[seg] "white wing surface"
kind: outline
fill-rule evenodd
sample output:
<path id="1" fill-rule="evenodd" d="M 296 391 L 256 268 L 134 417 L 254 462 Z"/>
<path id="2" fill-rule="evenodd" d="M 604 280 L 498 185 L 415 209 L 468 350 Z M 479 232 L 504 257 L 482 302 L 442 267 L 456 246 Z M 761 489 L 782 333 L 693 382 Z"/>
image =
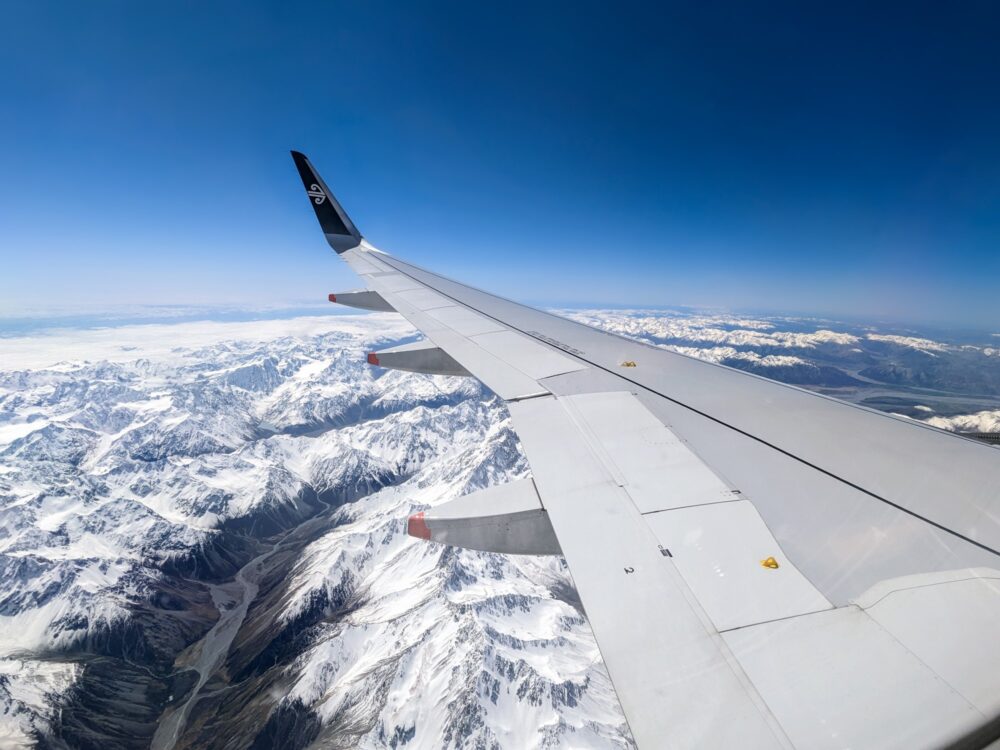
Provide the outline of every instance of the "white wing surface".
<path id="1" fill-rule="evenodd" d="M 424 372 L 473 375 L 506 401 L 533 473 L 533 480 L 459 499 L 451 507 L 410 518 L 410 534 L 453 544 L 506 552 L 560 550 L 567 561 L 635 740 L 640 748 L 852 748 L 977 747 L 995 738 L 1000 702 L 1000 451 L 985 444 L 755 376 L 622 338 L 471 288 L 383 253 L 365 242 L 304 155 L 292 154 L 330 246 L 363 280 L 368 290 L 330 297 L 367 309 L 395 309 L 426 335 L 428 342 L 369 355 L 372 363 Z"/>

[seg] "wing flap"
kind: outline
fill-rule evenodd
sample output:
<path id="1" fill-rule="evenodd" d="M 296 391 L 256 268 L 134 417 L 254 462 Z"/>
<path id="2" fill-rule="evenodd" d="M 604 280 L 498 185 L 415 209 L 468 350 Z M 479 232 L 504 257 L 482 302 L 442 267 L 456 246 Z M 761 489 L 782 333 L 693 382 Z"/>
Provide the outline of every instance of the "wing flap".
<path id="1" fill-rule="evenodd" d="M 876 622 L 987 717 L 1000 714 L 1000 690 L 997 685 L 1000 672 L 1000 647 L 997 626 L 1000 621 L 1000 571 L 980 568 L 909 577 L 883 583 L 858 600 L 857 604 Z M 986 645 L 980 648 L 962 648 L 969 643 Z M 957 620 L 956 613 L 962 613 L 961 621 Z"/>
<path id="2" fill-rule="evenodd" d="M 642 513 L 651 513 L 680 507 L 732 501 L 740 497 L 739 491 L 730 487 L 708 468 L 679 438 L 657 419 L 629 392 L 575 394 L 564 398 L 564 402 L 582 429 L 588 433 L 621 486 L 625 486 L 631 498 Z"/>
<path id="3" fill-rule="evenodd" d="M 731 631 L 723 636 L 797 748 L 813 750 L 840 750 L 844 748 L 939 748 L 984 722 L 986 718 L 914 655 L 856 606 L 842 608 Z"/>
<path id="4" fill-rule="evenodd" d="M 719 631 L 831 609 L 831 605 L 787 558 L 751 503 L 744 499 L 728 502 L 692 506 L 649 515 L 645 518 L 661 545 L 671 553 L 680 572 Z"/>
<path id="5" fill-rule="evenodd" d="M 511 418 L 531 463 L 540 497 L 558 537 L 633 734 L 640 747 L 721 747 L 769 748 L 790 746 L 784 734 L 689 590 L 670 559 L 659 551 L 655 537 L 630 499 L 598 459 L 559 400 L 549 397 L 510 404 Z"/>

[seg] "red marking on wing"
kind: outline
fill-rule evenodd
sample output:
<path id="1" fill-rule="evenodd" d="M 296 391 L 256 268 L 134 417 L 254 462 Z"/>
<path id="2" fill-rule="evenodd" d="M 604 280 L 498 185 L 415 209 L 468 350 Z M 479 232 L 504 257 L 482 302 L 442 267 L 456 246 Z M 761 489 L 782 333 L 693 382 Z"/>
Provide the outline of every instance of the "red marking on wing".
<path id="1" fill-rule="evenodd" d="M 431 538 L 431 533 L 429 528 L 424 519 L 424 512 L 419 512 L 408 517 L 407 530 L 408 535 L 418 538 L 428 540 Z"/>
<path id="2" fill-rule="evenodd" d="M 376 352 L 370 352 L 367 356 L 367 362 L 372 365 L 378 366 L 380 364 Z"/>

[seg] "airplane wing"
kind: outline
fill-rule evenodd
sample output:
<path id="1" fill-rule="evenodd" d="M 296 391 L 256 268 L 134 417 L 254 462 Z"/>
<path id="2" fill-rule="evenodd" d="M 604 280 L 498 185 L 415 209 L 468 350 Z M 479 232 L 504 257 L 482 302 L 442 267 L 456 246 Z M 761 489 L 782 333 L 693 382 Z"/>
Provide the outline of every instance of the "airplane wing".
<path id="1" fill-rule="evenodd" d="M 533 473 L 530 479 L 480 492 L 408 519 L 409 534 L 444 543 L 510 553 L 563 554 L 569 567 L 635 741 L 640 748 L 855 748 L 976 747 L 997 736 L 1000 707 L 1000 451 L 985 444 L 756 376 L 626 339 L 455 282 L 378 250 L 364 240 L 305 156 L 292 155 L 330 246 L 363 279 L 367 290 L 331 295 L 332 300 L 367 309 L 396 310 L 427 336 L 426 342 L 369 354 L 372 364 L 416 371 L 475 376 L 505 401 Z"/>

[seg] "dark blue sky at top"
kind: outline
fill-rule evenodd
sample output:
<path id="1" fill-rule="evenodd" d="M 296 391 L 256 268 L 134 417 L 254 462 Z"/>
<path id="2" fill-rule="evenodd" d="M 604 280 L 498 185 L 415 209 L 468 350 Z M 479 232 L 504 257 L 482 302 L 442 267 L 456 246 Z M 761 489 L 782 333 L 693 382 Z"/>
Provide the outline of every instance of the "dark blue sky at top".
<path id="1" fill-rule="evenodd" d="M 694 305 L 946 322 L 996 329 L 1000 321 L 1000 8 L 993 3 L 859 4 L 401 3 L 14 3 L 0 8 L 0 305 L 5 313 L 56 306 L 132 303 L 280 303 L 316 299 L 359 282 L 327 251 L 286 151 L 305 150 L 371 243 L 447 275 L 536 305 Z"/>

